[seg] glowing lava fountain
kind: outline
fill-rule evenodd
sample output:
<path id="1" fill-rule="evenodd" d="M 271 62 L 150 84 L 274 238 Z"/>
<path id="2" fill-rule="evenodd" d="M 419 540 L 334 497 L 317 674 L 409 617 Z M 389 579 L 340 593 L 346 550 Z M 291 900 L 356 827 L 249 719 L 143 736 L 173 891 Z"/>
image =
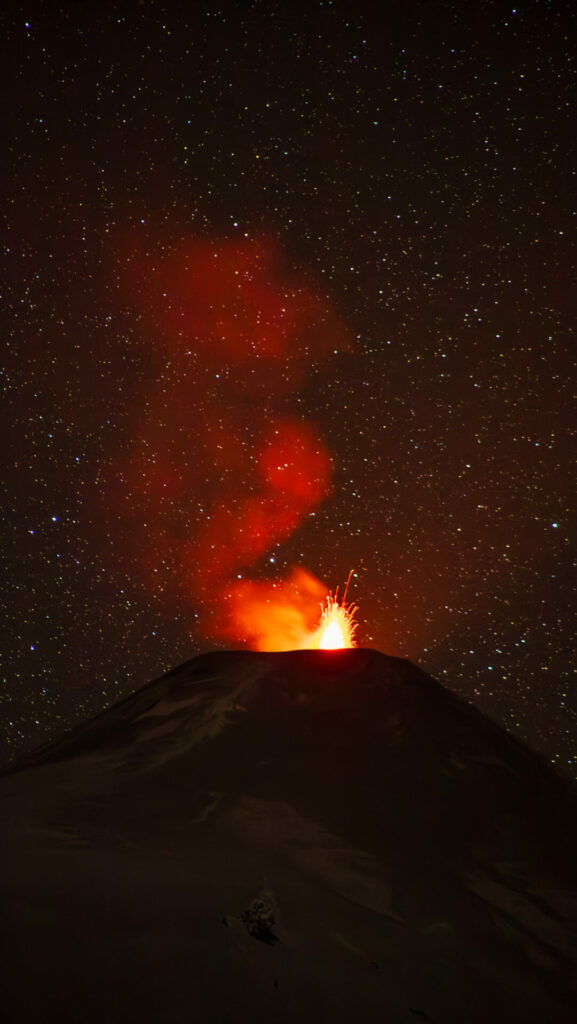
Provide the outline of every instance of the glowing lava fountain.
<path id="1" fill-rule="evenodd" d="M 320 623 L 313 635 L 309 646 L 316 649 L 331 650 L 357 647 L 355 636 L 357 628 L 355 617 L 357 606 L 346 603 L 346 596 L 352 572 L 350 573 L 345 590 L 342 602 L 338 601 L 338 588 L 334 597 L 330 592 L 325 605 L 321 605 L 322 611 Z"/>
<path id="2" fill-rule="evenodd" d="M 354 620 L 354 614 L 357 606 L 346 606 L 329 596 L 326 605 L 323 609 L 320 624 L 317 631 L 313 635 L 313 641 L 310 647 L 326 650 L 357 647 L 354 635 L 358 625 Z"/>

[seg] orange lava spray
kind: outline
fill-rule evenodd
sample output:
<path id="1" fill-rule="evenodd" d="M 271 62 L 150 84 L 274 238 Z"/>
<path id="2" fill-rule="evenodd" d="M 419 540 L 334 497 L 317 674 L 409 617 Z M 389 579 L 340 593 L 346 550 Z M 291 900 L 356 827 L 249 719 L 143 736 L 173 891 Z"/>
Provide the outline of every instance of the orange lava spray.
<path id="1" fill-rule="evenodd" d="M 308 645 L 314 649 L 331 650 L 357 647 L 355 636 L 358 624 L 355 620 L 355 615 L 358 610 L 357 606 L 346 602 L 346 597 L 353 569 L 349 574 L 342 601 L 338 600 L 338 587 L 334 596 L 330 592 L 325 603 L 321 605 L 321 620 Z"/>

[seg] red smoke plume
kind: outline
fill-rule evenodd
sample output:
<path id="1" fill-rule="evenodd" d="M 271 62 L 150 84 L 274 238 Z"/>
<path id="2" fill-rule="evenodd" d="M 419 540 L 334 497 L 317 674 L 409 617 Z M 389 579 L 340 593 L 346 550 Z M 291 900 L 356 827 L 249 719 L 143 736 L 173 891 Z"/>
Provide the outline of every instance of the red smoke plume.
<path id="1" fill-rule="evenodd" d="M 147 585 L 165 597 L 186 595 L 203 614 L 203 630 L 213 635 L 272 649 L 296 632 L 290 622 L 273 636 L 265 620 L 293 616 L 312 628 L 328 590 L 304 571 L 266 590 L 243 577 L 265 553 L 288 538 L 331 491 L 331 457 L 315 425 L 290 409 L 305 376 L 334 351 L 347 348 L 346 332 L 327 302 L 304 279 L 288 272 L 277 244 L 270 240 L 244 241 L 195 239 L 157 258 L 132 251 L 128 245 L 119 261 L 123 293 L 137 313 L 148 358 L 148 380 L 136 398 L 131 419 L 130 443 L 101 487 L 107 509 L 125 525 L 123 549 Z M 281 613 L 280 606 L 285 598 L 295 599 L 299 612 Z M 254 603 L 259 606 L 260 625 L 255 625 Z M 249 603 L 253 608 L 252 622 L 246 621 Z"/>

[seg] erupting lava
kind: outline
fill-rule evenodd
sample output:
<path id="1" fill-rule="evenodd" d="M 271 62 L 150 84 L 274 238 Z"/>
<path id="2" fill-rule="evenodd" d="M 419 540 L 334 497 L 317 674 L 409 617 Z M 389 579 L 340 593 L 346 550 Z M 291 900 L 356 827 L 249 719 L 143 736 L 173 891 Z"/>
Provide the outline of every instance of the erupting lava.
<path id="1" fill-rule="evenodd" d="M 337 590 L 333 596 L 321 581 L 302 568 L 295 568 L 283 580 L 258 582 L 243 580 L 228 588 L 222 602 L 223 615 L 214 620 L 220 635 L 236 643 L 240 642 L 253 649 L 264 651 L 284 651 L 314 649 L 330 650 L 356 647 L 356 605 L 347 604 L 346 599 L 351 572 L 341 601 Z"/>
<path id="2" fill-rule="evenodd" d="M 355 634 L 357 627 L 354 617 L 357 610 L 357 606 L 339 602 L 337 593 L 334 598 L 330 593 L 326 600 L 326 605 L 322 609 L 321 621 L 308 646 L 314 649 L 331 650 L 356 647 Z"/>
<path id="3" fill-rule="evenodd" d="M 355 617 L 357 609 L 356 605 L 347 604 L 346 598 L 350 581 L 353 574 L 352 569 L 348 577 L 342 601 L 338 601 L 338 587 L 334 597 L 330 592 L 326 599 L 326 604 L 321 605 L 322 612 L 320 622 L 309 643 L 309 647 L 314 649 L 331 650 L 356 647 L 355 633 L 357 628 Z"/>

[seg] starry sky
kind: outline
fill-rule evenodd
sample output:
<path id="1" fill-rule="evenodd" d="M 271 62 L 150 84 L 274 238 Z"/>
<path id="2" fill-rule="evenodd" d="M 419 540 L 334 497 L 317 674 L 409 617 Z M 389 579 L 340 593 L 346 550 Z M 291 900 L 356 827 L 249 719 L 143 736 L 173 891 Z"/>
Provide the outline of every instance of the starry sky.
<path id="1" fill-rule="evenodd" d="M 235 643 L 222 627 L 222 595 L 239 582 L 275 582 L 301 566 L 334 590 L 355 569 L 349 596 L 359 605 L 359 642 L 412 660 L 481 708 L 571 777 L 577 776 L 575 465 L 577 442 L 575 351 L 577 10 L 572 0 L 467 4 L 437 0 L 203 2 L 9 5 L 2 31 L 6 127 L 2 376 L 4 465 L 1 756 L 5 759 L 58 735 L 200 651 Z"/>

